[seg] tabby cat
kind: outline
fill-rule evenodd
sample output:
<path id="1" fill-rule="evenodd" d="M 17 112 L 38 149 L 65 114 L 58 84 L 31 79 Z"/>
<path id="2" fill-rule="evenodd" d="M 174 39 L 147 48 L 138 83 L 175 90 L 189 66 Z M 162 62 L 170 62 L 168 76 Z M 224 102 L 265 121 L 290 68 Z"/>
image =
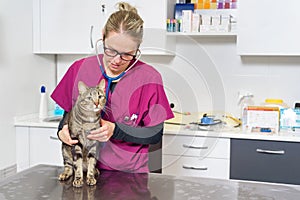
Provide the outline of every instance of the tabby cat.
<path id="1" fill-rule="evenodd" d="M 97 183 L 96 177 L 100 174 L 96 166 L 97 158 L 99 150 L 99 141 L 86 139 L 89 132 L 100 127 L 101 112 L 106 104 L 105 89 L 105 81 L 103 80 L 95 87 L 89 87 L 80 81 L 78 82 L 79 96 L 74 106 L 64 119 L 64 124 L 68 124 L 69 131 L 72 139 L 76 139 L 80 142 L 72 146 L 62 143 L 62 153 L 64 161 L 64 171 L 59 176 L 59 180 L 63 181 L 69 179 L 75 173 L 73 184 L 74 187 L 83 187 L 83 172 L 86 172 L 86 183 L 91 186 Z"/>

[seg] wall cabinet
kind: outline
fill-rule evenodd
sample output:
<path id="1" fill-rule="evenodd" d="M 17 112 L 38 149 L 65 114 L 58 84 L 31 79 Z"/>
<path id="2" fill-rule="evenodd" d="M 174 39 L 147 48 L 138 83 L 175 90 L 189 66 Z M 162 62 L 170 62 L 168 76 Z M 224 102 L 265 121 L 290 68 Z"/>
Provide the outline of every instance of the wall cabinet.
<path id="1" fill-rule="evenodd" d="M 283 5 L 280 1 L 258 0 L 239 0 L 238 11 L 239 15 L 238 19 L 237 50 L 239 55 L 300 55 L 300 48 L 298 44 L 299 38 L 300 30 L 296 25 L 300 16 L 299 8 L 300 2 L 298 1 L 290 1 Z"/>
<path id="2" fill-rule="evenodd" d="M 234 179 L 271 182 L 279 183 L 300 184 L 300 156 L 299 158 L 300 147 L 299 143 L 294 142 L 290 142 L 255 140 L 235 139 L 231 139 L 230 160 L 230 178 Z"/>
<path id="3" fill-rule="evenodd" d="M 78 0 L 50 0 L 33 0 L 33 52 L 39 54 L 89 54 L 94 53 L 94 46 L 97 39 L 101 38 L 102 34 L 102 29 L 108 17 L 115 10 L 115 4 L 120 1 L 114 0 L 88 0 L 84 1 Z M 166 7 L 167 1 L 155 0 L 150 1 L 146 0 L 133 0 L 131 1 L 126 1 L 134 5 L 138 10 L 138 12 L 145 21 L 145 35 L 142 47 L 142 53 L 146 54 L 150 52 L 159 54 L 164 52 L 160 52 L 156 49 L 167 48 L 167 45 L 173 45 L 167 41 L 168 39 L 165 35 L 165 31 Z"/>
<path id="4" fill-rule="evenodd" d="M 190 176 L 209 177 L 214 178 L 229 179 L 229 158 L 230 144 L 229 139 L 224 138 L 206 137 L 201 137 L 178 135 L 163 135 L 162 162 L 162 173 L 164 174 L 177 175 Z"/>
<path id="5" fill-rule="evenodd" d="M 38 164 L 47 164 L 54 165 L 63 166 L 63 160 L 61 150 L 61 142 L 58 140 L 56 132 L 57 132 L 57 128 L 28 127 L 16 127 L 16 149 L 17 171 L 21 171 L 28 168 Z"/>
<path id="6" fill-rule="evenodd" d="M 88 54 L 92 52 L 93 48 L 92 46 L 96 39 L 100 37 L 101 33 L 101 21 L 105 16 L 105 12 L 101 10 L 101 5 L 100 1 L 94 0 L 88 0 L 84 1 L 76 0 L 63 0 L 65 1 L 57 0 L 34 0 L 33 3 L 33 53 L 40 53 L 58 54 L 63 53 L 79 53 Z"/>

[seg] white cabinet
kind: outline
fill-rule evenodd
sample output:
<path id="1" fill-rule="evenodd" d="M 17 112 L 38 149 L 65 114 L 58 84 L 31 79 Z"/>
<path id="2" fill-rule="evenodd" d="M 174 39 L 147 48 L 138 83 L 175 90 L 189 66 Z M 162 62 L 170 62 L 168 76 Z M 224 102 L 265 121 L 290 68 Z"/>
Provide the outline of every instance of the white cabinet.
<path id="1" fill-rule="evenodd" d="M 225 179 L 229 179 L 229 167 L 230 161 L 226 159 L 205 158 L 193 157 L 184 156 L 168 155 L 163 155 L 163 167 L 162 174 L 173 175 L 192 176 L 212 178 Z M 165 164 L 168 163 L 167 167 Z"/>
<path id="2" fill-rule="evenodd" d="M 59 141 L 56 134 L 57 128 L 30 127 L 24 127 L 16 127 L 16 153 L 17 167 L 17 171 L 21 171 L 28 168 L 38 164 L 46 164 L 62 166 L 63 164 L 63 160 L 61 150 L 61 141 Z"/>
<path id="3" fill-rule="evenodd" d="M 18 172 L 28 168 L 30 167 L 29 150 L 29 128 L 27 127 L 16 127 L 16 152 L 17 170 Z"/>
<path id="4" fill-rule="evenodd" d="M 181 135 L 163 135 L 162 156 L 162 174 L 179 175 L 190 176 L 209 177 L 214 178 L 229 179 L 230 149 L 230 141 L 228 138 L 206 137 L 189 136 Z"/>
<path id="5" fill-rule="evenodd" d="M 103 18 L 102 14 L 101 5 L 100 1 L 94 0 L 87 0 L 83 1 L 79 0 L 33 0 L 33 53 L 58 53 L 56 54 L 64 53 L 78 53 L 87 54 L 91 53 L 93 49 L 92 46 L 96 39 L 100 37 L 101 33 L 101 19 Z"/>
<path id="6" fill-rule="evenodd" d="M 294 0 L 283 4 L 281 1 L 259 0 L 240 0 L 238 7 L 238 25 L 237 50 L 239 55 L 300 55 L 299 38 L 300 30 L 297 25 L 299 24 L 298 20 L 300 16 L 299 8 L 300 4 L 300 1 Z"/>
<path id="7" fill-rule="evenodd" d="M 115 6 L 118 1 L 116 0 L 62 0 L 33 0 L 33 52 L 40 54 L 89 54 L 94 53 L 94 49 L 95 41 L 101 37 L 104 24 L 111 13 L 116 10 Z M 154 50 L 167 48 L 168 39 L 165 34 L 165 22 L 167 9 L 166 7 L 167 1 L 155 0 L 150 1 L 146 0 L 130 0 L 132 1 L 127 1 L 137 8 L 139 13 L 145 22 L 145 35 L 142 47 L 142 53 L 153 52 Z"/>
<path id="8" fill-rule="evenodd" d="M 63 160 L 61 150 L 61 141 L 58 139 L 57 134 L 57 129 L 41 128 L 36 128 L 32 127 L 31 129 L 30 127 L 30 136 L 29 140 L 30 152 L 29 156 L 30 160 L 30 166 L 33 166 L 39 164 L 44 164 L 57 165 L 62 166 L 63 164 Z"/>
<path id="9" fill-rule="evenodd" d="M 300 146 L 298 142 L 270 141 L 266 140 L 244 139 L 231 139 L 230 179 L 257 181 L 270 182 L 276 183 L 295 184 L 300 185 L 300 174 L 299 170 L 300 166 L 300 158 L 299 156 Z"/>

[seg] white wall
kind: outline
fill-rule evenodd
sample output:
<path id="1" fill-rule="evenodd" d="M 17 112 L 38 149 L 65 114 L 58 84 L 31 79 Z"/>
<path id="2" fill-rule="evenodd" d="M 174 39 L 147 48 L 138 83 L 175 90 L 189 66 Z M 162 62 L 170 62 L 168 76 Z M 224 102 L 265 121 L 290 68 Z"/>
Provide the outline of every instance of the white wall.
<path id="1" fill-rule="evenodd" d="M 239 118 L 238 91 L 246 91 L 254 93 L 254 100 L 256 104 L 262 104 L 266 98 L 282 98 L 288 105 L 293 106 L 294 101 L 300 100 L 300 85 L 298 84 L 300 71 L 300 57 L 269 57 L 265 56 L 257 57 L 242 57 L 236 54 L 236 37 L 232 36 L 216 37 L 188 37 L 178 36 L 177 41 L 176 56 L 143 56 L 142 59 L 152 64 L 162 73 L 167 93 L 171 102 L 175 102 L 175 109 L 183 111 L 198 111 L 209 112 L 213 110 L 224 111 L 235 115 Z M 59 56 L 59 72 L 64 73 L 70 63 L 78 57 L 74 56 Z M 60 73 L 58 80 L 62 75 Z"/>
<path id="2" fill-rule="evenodd" d="M 0 100 L 1 109 L 0 116 L 0 169 L 16 164 L 15 151 L 15 138 L 14 117 L 26 114 L 37 113 L 39 104 L 39 87 L 44 83 L 49 91 L 53 90 L 55 83 L 55 71 L 54 56 L 47 55 L 41 56 L 32 54 L 32 1 L 28 0 L 16 1 L 0 0 L 0 86 L 0 91 L 1 95 Z"/>
<path id="3" fill-rule="evenodd" d="M 239 91 L 248 91 L 254 93 L 254 101 L 257 105 L 263 103 L 266 98 L 279 98 L 284 100 L 289 106 L 293 106 L 294 101 L 300 101 L 300 85 L 298 84 L 300 71 L 300 56 L 289 57 L 283 56 L 263 56 L 259 57 L 255 56 L 242 57 L 237 55 L 236 42 L 236 37 L 181 37 L 177 37 L 177 52 L 187 59 L 191 63 L 183 62 L 178 57 L 173 58 L 169 65 L 165 65 L 171 72 L 172 70 L 185 75 L 186 82 L 190 84 L 193 89 L 193 95 L 186 87 L 182 87 L 182 92 L 186 94 L 180 96 L 181 105 L 186 105 L 185 109 L 191 109 L 182 111 L 194 111 L 193 108 L 196 104 L 199 111 L 211 111 L 211 109 L 222 110 L 233 114 L 239 117 L 238 94 Z M 164 75 L 167 83 L 172 78 L 167 72 Z M 173 83 L 173 88 L 180 87 L 180 82 Z M 161 67 L 161 71 L 166 72 L 165 68 Z M 197 72 L 193 71 L 192 68 L 196 68 Z M 193 103 L 196 98 L 197 104 Z M 194 100 L 191 96 L 195 96 Z"/>

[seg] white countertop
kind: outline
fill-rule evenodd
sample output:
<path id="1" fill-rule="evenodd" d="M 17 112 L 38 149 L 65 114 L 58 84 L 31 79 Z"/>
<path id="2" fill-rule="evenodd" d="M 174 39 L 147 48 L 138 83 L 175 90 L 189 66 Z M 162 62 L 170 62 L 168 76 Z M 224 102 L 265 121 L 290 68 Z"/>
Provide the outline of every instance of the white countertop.
<path id="1" fill-rule="evenodd" d="M 281 130 L 277 133 L 261 133 L 259 132 L 255 133 L 251 133 L 243 131 L 240 127 L 234 129 L 234 125 L 237 125 L 237 122 L 232 120 L 229 118 L 223 118 L 222 121 L 226 122 L 219 127 L 215 126 L 201 126 L 200 128 L 196 125 L 190 125 L 189 122 L 196 122 L 200 120 L 204 113 L 190 113 L 190 115 L 186 115 L 174 113 L 175 117 L 166 122 L 186 124 L 188 125 L 177 125 L 165 124 L 164 135 L 185 135 L 199 137 L 203 136 L 204 137 L 215 137 L 226 138 L 249 139 L 266 140 L 279 141 L 296 142 L 300 142 L 300 132 L 284 131 Z"/>
<path id="2" fill-rule="evenodd" d="M 200 137 L 213 137 L 226 138 L 247 139 L 266 140 L 279 141 L 296 142 L 300 142 L 300 133 L 287 132 L 287 131 L 283 132 L 283 131 L 280 132 L 275 134 L 253 133 L 247 133 L 243 132 L 240 128 L 234 128 L 230 130 L 222 129 L 218 131 L 200 131 L 187 129 L 183 126 L 179 126 L 175 127 L 175 125 L 169 126 L 171 125 L 166 125 L 164 131 L 164 135 L 182 135 Z"/>
<path id="3" fill-rule="evenodd" d="M 300 133 L 295 132 L 281 131 L 275 134 L 261 133 L 247 133 L 243 132 L 240 128 L 227 127 L 223 127 L 219 130 L 208 131 L 204 130 L 196 130 L 187 126 L 181 125 L 174 125 L 166 124 L 164 130 L 164 135 L 182 135 L 200 137 L 215 137 L 226 138 L 249 139 L 266 140 L 279 141 L 296 142 L 300 142 Z M 38 118 L 38 114 L 33 114 L 24 116 L 15 117 L 15 121 L 14 125 L 17 127 L 31 127 L 52 128 L 57 128 L 59 123 L 58 121 L 52 122 L 47 122 Z M 50 120 L 55 116 L 49 116 Z"/>
<path id="4" fill-rule="evenodd" d="M 49 122 L 45 120 L 41 119 L 39 119 L 38 114 L 31 114 L 27 115 L 15 117 L 14 124 L 14 126 L 19 127 L 36 127 L 53 128 L 58 128 L 59 121 L 55 121 Z M 56 118 L 55 116 L 50 116 L 46 118 L 49 119 Z"/>

